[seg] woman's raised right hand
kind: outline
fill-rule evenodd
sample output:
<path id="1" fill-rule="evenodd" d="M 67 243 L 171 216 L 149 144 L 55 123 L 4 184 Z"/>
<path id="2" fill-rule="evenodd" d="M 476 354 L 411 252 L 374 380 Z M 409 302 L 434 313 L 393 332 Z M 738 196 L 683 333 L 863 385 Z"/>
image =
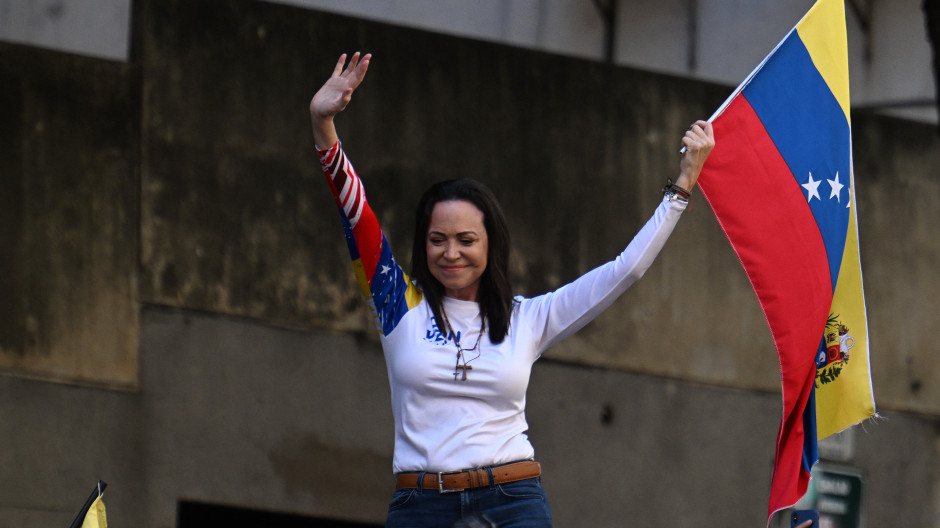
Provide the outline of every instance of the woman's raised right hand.
<path id="1" fill-rule="evenodd" d="M 372 54 L 361 55 L 356 51 L 346 66 L 346 53 L 340 56 L 331 76 L 316 93 L 310 101 L 309 108 L 315 140 L 320 147 L 327 148 L 336 142 L 336 136 L 332 121 L 333 117 L 344 109 L 350 101 L 352 94 L 365 77 Z"/>

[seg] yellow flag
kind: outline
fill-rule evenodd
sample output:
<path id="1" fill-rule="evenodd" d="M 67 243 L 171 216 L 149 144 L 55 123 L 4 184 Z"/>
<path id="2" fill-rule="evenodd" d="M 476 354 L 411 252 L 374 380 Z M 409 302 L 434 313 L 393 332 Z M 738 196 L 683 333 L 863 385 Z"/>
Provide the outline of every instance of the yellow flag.
<path id="1" fill-rule="evenodd" d="M 83 521 L 82 528 L 107 528 L 106 511 L 101 496 L 98 496 L 89 509 Z"/>

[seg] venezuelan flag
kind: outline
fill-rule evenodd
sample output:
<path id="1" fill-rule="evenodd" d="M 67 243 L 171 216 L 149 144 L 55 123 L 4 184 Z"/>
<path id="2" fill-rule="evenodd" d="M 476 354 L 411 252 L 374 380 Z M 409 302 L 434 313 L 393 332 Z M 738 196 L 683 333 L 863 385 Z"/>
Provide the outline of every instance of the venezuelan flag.
<path id="1" fill-rule="evenodd" d="M 875 414 L 868 357 L 867 328 L 858 245 L 854 176 L 852 162 L 847 41 L 843 0 L 819 0 L 712 117 L 717 142 L 700 177 L 700 186 L 747 273 L 770 326 L 780 362 L 783 404 L 783 414 L 777 440 L 768 516 L 797 502 L 807 490 L 811 467 L 817 461 L 816 441 Z"/>

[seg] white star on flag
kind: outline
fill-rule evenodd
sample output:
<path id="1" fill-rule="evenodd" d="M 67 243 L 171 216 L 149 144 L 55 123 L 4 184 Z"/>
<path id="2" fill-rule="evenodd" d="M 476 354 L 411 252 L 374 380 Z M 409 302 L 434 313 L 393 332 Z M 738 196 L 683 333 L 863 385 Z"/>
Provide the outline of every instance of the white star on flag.
<path id="1" fill-rule="evenodd" d="M 386 274 L 390 271 L 391 271 L 391 268 L 389 266 L 385 265 L 382 266 L 381 274 L 385 275 Z"/>
<path id="2" fill-rule="evenodd" d="M 808 201 L 809 203 L 813 197 L 822 200 L 818 192 L 818 187 L 822 180 L 816 181 L 813 180 L 812 174 L 810 171 L 809 175 L 808 182 L 802 185 L 808 192 Z"/>
<path id="3" fill-rule="evenodd" d="M 841 202 L 840 193 L 844 185 L 839 182 L 839 176 L 838 171 L 835 176 L 835 180 L 827 180 L 831 187 L 831 193 L 829 198 L 836 197 L 838 202 Z"/>

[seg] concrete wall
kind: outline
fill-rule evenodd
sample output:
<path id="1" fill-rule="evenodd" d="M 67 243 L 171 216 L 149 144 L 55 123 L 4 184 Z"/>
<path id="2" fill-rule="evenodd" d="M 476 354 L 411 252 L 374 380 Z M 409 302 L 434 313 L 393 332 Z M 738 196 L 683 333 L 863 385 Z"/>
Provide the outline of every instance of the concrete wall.
<path id="1" fill-rule="evenodd" d="M 784 2 L 725 0 L 618 0 L 610 3 L 616 6 L 612 54 L 613 64 L 734 85 L 741 81 L 813 5 L 814 0 L 791 0 Z M 596 2 L 573 0 L 433 0 L 269 0 L 381 22 L 593 60 L 605 60 L 607 36 L 604 19 Z M 908 118 L 937 123 L 934 79 L 922 0 L 858 1 L 845 2 L 853 103 Z M 129 54 L 131 0 L 0 0 L 0 40 L 41 46 L 103 58 L 127 61 Z"/>
<path id="2" fill-rule="evenodd" d="M 134 389 L 137 380 L 138 272 L 140 111 L 138 86 L 133 66 L 6 45 L 0 64 L 0 96 L 3 102 L 3 117 L 0 121 L 0 226 L 0 243 L 5 250 L 0 265 L 0 367 L 12 373 Z"/>
<path id="3" fill-rule="evenodd" d="M 444 176 L 472 175 L 487 181 L 506 204 L 514 236 L 514 269 L 520 293 L 535 294 L 557 286 L 615 255 L 652 210 L 665 177 L 675 174 L 677 137 L 693 118 L 711 113 L 728 88 L 263 3 L 143 1 L 136 11 L 133 60 L 125 65 L 6 45 L 0 47 L 0 87 L 16 119 L 3 121 L 2 164 L 9 220 L 7 268 L 22 274 L 58 257 L 63 239 L 85 260 L 48 269 L 59 289 L 9 280 L 8 337 L 36 306 L 74 307 L 59 325 L 35 329 L 36 346 L 3 346 L 0 357 L 21 362 L 6 373 L 86 384 L 82 387 L 0 375 L 0 466 L 10 478 L 0 481 L 0 516 L 18 527 L 67 523 L 98 477 L 110 482 L 107 504 L 113 524 L 170 528 L 181 499 L 380 524 L 390 491 L 391 423 L 384 365 L 371 324 L 354 288 L 335 208 L 316 169 L 305 106 L 341 51 L 361 49 L 376 53 L 369 77 L 339 122 L 340 132 L 398 255 L 407 257 L 412 204 L 427 183 Z M 763 522 L 779 409 L 777 369 L 768 330 L 746 279 L 705 202 L 699 194 L 661 258 L 643 281 L 603 316 L 536 365 L 529 396 L 529 422 L 558 526 L 620 525 L 756 526 Z M 865 469 L 869 526 L 938 526 L 940 515 L 940 377 L 929 331 L 936 323 L 938 237 L 930 235 L 937 208 L 940 144 L 928 126 L 857 113 L 853 118 L 863 267 L 866 280 L 875 391 L 884 420 L 866 424 L 847 463 Z M 72 339 L 80 331 L 92 336 L 129 335 L 132 339 L 91 342 Z M 88 361 L 106 374 L 96 382 L 79 376 Z M 136 357 L 131 383 L 124 376 L 121 357 Z M 46 210 L 25 205 L 30 196 L 48 196 Z M 114 298 L 131 307 L 129 318 L 103 300 Z M 48 224 L 85 228 L 65 238 Z M 115 317 L 82 318 L 98 309 Z M 58 352 L 56 342 L 79 344 Z"/>
<path id="4" fill-rule="evenodd" d="M 613 64 L 698 79 L 737 85 L 811 8 L 815 0 L 790 0 L 785 2 L 726 0 L 619 0 L 601 5 L 615 5 Z M 594 60 L 605 60 L 607 32 L 597 2 L 562 0 L 521 1 L 517 0 L 441 0 L 426 2 L 419 0 L 372 1 L 368 0 L 271 0 L 376 20 Z M 845 3 L 853 103 L 913 119 L 936 123 L 937 117 L 930 42 L 926 32 L 922 0 L 854 1 Z"/>

